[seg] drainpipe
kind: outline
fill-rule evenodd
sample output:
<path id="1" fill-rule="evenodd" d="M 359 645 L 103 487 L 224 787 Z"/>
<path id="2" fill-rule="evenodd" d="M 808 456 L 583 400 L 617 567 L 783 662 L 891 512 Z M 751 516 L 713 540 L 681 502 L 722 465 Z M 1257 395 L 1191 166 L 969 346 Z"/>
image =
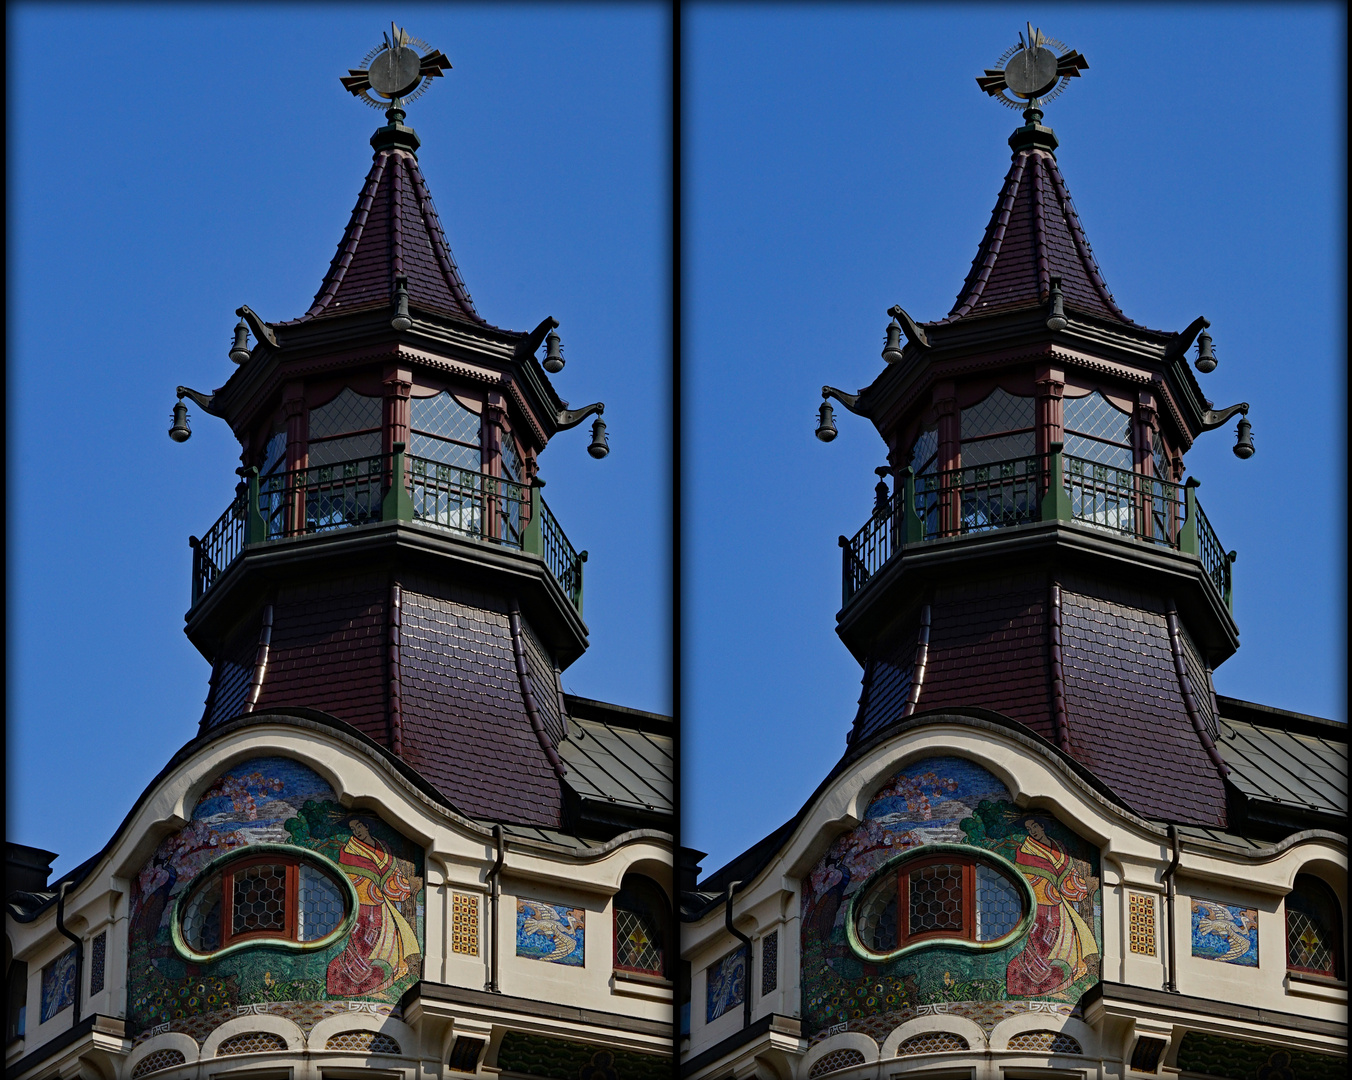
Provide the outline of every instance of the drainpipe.
<path id="1" fill-rule="evenodd" d="M 505 842 L 502 826 L 496 823 L 493 827 L 493 834 L 496 851 L 496 859 L 487 876 L 492 882 L 490 893 L 490 928 L 489 949 L 490 971 L 486 990 L 493 993 L 501 993 L 499 985 L 499 916 L 501 887 L 500 883 L 501 873 L 505 859 Z"/>
<path id="2" fill-rule="evenodd" d="M 66 928 L 64 920 L 64 904 L 66 892 L 73 884 L 69 881 L 64 881 L 59 888 L 57 901 L 56 922 L 58 932 L 75 944 L 75 962 L 72 1010 L 72 1029 L 78 1024 L 80 1017 L 81 995 L 83 967 L 83 940 Z"/>
<path id="3" fill-rule="evenodd" d="M 732 900 L 734 892 L 743 882 L 733 881 L 728 884 L 725 911 L 725 925 L 730 934 L 743 943 L 746 949 L 746 961 L 743 1012 L 743 1029 L 747 1028 L 751 1025 L 752 1003 L 752 984 L 753 951 L 751 940 L 734 927 L 732 917 Z"/>
<path id="4" fill-rule="evenodd" d="M 1162 875 L 1162 879 L 1166 884 L 1167 954 L 1167 964 L 1165 990 L 1171 993 L 1178 993 L 1176 978 L 1177 970 L 1177 954 L 1175 920 L 1175 874 L 1178 868 L 1181 856 L 1181 843 L 1176 825 L 1168 824 L 1168 834 L 1172 851 L 1171 862 Z"/>

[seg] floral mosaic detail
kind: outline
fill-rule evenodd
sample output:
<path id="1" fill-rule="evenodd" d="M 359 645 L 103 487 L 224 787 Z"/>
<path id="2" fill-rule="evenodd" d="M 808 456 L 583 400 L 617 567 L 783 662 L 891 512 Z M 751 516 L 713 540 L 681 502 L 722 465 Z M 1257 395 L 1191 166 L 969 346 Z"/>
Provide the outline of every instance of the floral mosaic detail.
<path id="1" fill-rule="evenodd" d="M 582 967 L 585 959 L 585 911 L 531 899 L 517 898 L 517 924 L 516 955 L 551 963 Z"/>
<path id="2" fill-rule="evenodd" d="M 747 974 L 748 960 L 747 951 L 744 945 L 708 967 L 706 974 L 706 1022 L 712 1022 L 733 1008 L 743 1005 L 747 991 Z"/>
<path id="3" fill-rule="evenodd" d="M 421 976 L 425 900 L 422 850 L 372 814 L 345 810 L 328 784 L 307 766 L 288 758 L 264 757 L 237 763 L 219 776 L 201 796 L 185 829 L 164 839 L 133 882 L 129 936 L 128 1029 L 135 1038 L 149 1029 L 186 1030 L 199 1018 L 224 1010 L 281 1002 L 316 1002 L 364 998 L 393 1003 Z M 278 844 L 300 849 L 335 874 L 345 874 L 359 901 L 350 932 L 315 950 L 284 950 L 265 940 L 207 963 L 190 963 L 174 948 L 171 925 L 181 897 L 215 859 L 257 844 Z M 318 917 L 314 896 L 299 896 L 306 916 Z"/>
<path id="4" fill-rule="evenodd" d="M 1098 980 L 1101 965 L 1102 903 L 1097 850 L 1048 814 L 1019 810 L 1003 783 L 976 763 L 957 757 L 934 757 L 911 763 L 889 779 L 873 797 L 859 826 L 836 839 L 804 881 L 802 909 L 802 965 L 804 1033 L 811 1041 L 839 1031 L 889 1030 L 931 1007 L 982 1009 L 1007 1001 L 1017 1013 L 1045 1001 L 1071 1005 Z M 1021 873 L 1036 901 L 1029 928 L 1002 946 L 982 949 L 960 948 L 941 940 L 884 963 L 866 961 L 849 947 L 845 923 L 856 893 L 873 874 L 910 849 L 936 843 L 955 844 L 1000 856 Z"/>
<path id="5" fill-rule="evenodd" d="M 42 969 L 40 1023 L 46 1023 L 58 1013 L 73 1004 L 75 987 L 76 952 L 74 945 Z"/>
<path id="6" fill-rule="evenodd" d="M 1244 908 L 1193 897 L 1191 901 L 1191 916 L 1192 956 L 1248 967 L 1258 967 L 1258 915 L 1256 909 Z"/>

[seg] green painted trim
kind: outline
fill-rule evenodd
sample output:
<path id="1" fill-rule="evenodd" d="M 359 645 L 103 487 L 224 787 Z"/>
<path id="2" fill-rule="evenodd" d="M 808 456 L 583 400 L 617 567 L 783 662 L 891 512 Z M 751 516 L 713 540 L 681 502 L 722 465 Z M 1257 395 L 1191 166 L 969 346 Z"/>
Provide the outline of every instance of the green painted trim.
<path id="1" fill-rule="evenodd" d="M 398 441 L 393 448 L 393 455 L 391 483 L 382 500 L 381 521 L 402 521 L 409 522 L 413 520 L 413 499 L 406 482 L 406 445 Z"/>
<path id="2" fill-rule="evenodd" d="M 1040 506 L 1040 516 L 1042 521 L 1071 521 L 1073 517 L 1071 500 L 1065 484 L 1063 443 L 1053 441 L 1050 447 L 1048 475 L 1047 479 L 1048 485 Z"/>
<path id="3" fill-rule="evenodd" d="M 171 937 L 175 949 L 183 959 L 195 964 L 212 963 L 254 947 L 280 948 L 287 951 L 303 953 L 323 950 L 350 932 L 356 920 L 359 904 L 355 888 L 342 869 L 325 857 L 307 848 L 275 843 L 260 843 L 229 851 L 211 861 L 193 880 L 175 901 L 171 917 Z M 211 953 L 198 953 L 185 942 L 181 933 L 182 909 L 187 899 L 193 896 L 211 874 L 222 872 L 227 865 L 241 859 L 271 853 L 309 862 L 337 878 L 346 891 L 349 910 L 340 926 L 324 938 L 313 942 L 297 942 L 280 939 L 255 938 L 236 943 Z"/>
<path id="4" fill-rule="evenodd" d="M 916 510 L 915 501 L 915 471 L 908 465 L 901 471 L 902 483 L 902 544 L 907 545 L 919 542 L 923 539 L 922 524 Z"/>
<path id="5" fill-rule="evenodd" d="M 523 552 L 543 557 L 544 552 L 543 535 L 543 511 L 540 486 L 533 484 L 529 487 L 530 503 L 530 517 L 522 538 L 522 548 Z"/>
<path id="6" fill-rule="evenodd" d="M 1201 555 L 1198 533 L 1198 512 L 1196 490 L 1200 483 L 1195 477 L 1189 477 L 1185 484 L 1185 519 L 1180 535 L 1179 548 L 1181 552 L 1197 556 Z"/>
<path id="7" fill-rule="evenodd" d="M 931 843 L 908 849 L 882 866 L 868 878 L 850 901 L 846 918 L 846 934 L 851 949 L 861 958 L 872 963 L 888 963 L 929 948 L 941 946 L 973 952 L 987 952 L 1003 949 L 1025 934 L 1030 929 L 1036 913 L 1037 903 L 1031 886 L 1015 865 L 997 853 L 968 845 L 948 843 Z M 924 941 L 903 946 L 889 953 L 879 954 L 867 949 L 859 939 L 856 928 L 858 903 L 881 878 L 896 871 L 902 864 L 935 854 L 952 854 L 987 862 L 1013 879 L 1022 891 L 1026 907 L 1023 917 L 1010 933 L 993 942 L 977 942 L 954 938 L 929 938 Z"/>
<path id="8" fill-rule="evenodd" d="M 262 543 L 266 538 L 266 529 L 260 506 L 260 492 L 259 469 L 255 466 L 248 469 L 247 476 L 247 499 L 245 544 Z"/>

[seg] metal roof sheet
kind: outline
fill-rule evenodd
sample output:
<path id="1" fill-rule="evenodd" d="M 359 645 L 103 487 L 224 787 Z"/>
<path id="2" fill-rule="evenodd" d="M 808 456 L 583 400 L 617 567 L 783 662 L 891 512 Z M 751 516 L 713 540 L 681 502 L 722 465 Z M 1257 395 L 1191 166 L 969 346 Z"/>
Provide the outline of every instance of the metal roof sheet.
<path id="1" fill-rule="evenodd" d="M 1241 793 L 1250 798 L 1339 815 L 1347 813 L 1347 748 L 1345 742 L 1312 734 L 1299 733 L 1222 717 L 1218 747 L 1231 770 L 1229 779 Z"/>
<path id="2" fill-rule="evenodd" d="M 582 798 L 670 814 L 674 813 L 673 774 L 673 742 L 671 737 L 586 719 L 572 718 L 568 736 L 558 750 L 569 771 L 566 780 Z"/>

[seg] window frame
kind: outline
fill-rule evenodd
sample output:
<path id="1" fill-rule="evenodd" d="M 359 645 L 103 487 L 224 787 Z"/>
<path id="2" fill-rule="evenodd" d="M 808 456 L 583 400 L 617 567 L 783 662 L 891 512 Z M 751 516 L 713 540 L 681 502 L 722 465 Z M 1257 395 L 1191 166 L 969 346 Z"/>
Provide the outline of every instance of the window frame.
<path id="1" fill-rule="evenodd" d="M 1284 901 L 1284 950 L 1287 971 L 1301 978 L 1331 979 L 1343 983 L 1346 978 L 1344 966 L 1342 930 L 1342 905 L 1335 891 L 1318 876 L 1308 873 L 1298 873 L 1293 880 L 1292 888 Z M 1323 893 L 1324 902 L 1331 905 L 1333 921 L 1324 928 L 1331 938 L 1332 971 L 1293 965 L 1290 944 L 1290 900 L 1303 885 L 1314 894 Z"/>
<path id="2" fill-rule="evenodd" d="M 911 848 L 890 859 L 870 875 L 848 901 L 845 924 L 848 944 L 856 956 L 869 963 L 887 963 L 915 951 L 937 945 L 981 952 L 1006 948 L 1024 936 L 1031 929 L 1037 909 L 1037 902 L 1030 883 L 1012 862 L 995 852 L 962 844 L 932 843 Z M 963 865 L 963 937 L 950 930 L 922 931 L 913 935 L 909 933 L 910 913 L 909 876 L 928 865 Z M 1023 903 L 1022 917 L 1008 933 L 991 941 L 977 941 L 976 870 L 979 863 L 989 866 L 1015 885 Z M 898 910 L 897 921 L 898 943 L 894 949 L 880 953 L 865 945 L 859 937 L 858 925 L 862 903 L 888 878 L 896 880 Z"/>
<path id="3" fill-rule="evenodd" d="M 171 923 L 171 940 L 180 957 L 194 963 L 212 962 L 257 944 L 294 951 L 311 951 L 326 948 L 348 933 L 355 924 L 359 903 L 355 888 L 341 868 L 317 852 L 278 844 L 258 844 L 224 854 L 204 867 L 175 900 Z M 253 865 L 280 865 L 286 866 L 286 895 L 283 934 L 272 928 L 233 933 L 234 875 Z M 308 864 L 337 885 L 345 903 L 344 915 L 335 928 L 327 934 L 312 941 L 299 941 L 299 879 L 301 864 Z M 187 942 L 182 927 L 190 902 L 215 878 L 221 888 L 221 944 L 211 951 L 199 951 Z"/>
<path id="4" fill-rule="evenodd" d="M 654 979 L 667 983 L 671 981 L 669 973 L 672 956 L 672 926 L 671 905 L 666 893 L 659 883 L 644 874 L 635 872 L 623 874 L 620 891 L 616 893 L 612 905 L 612 955 L 613 969 L 617 974 L 627 978 Z M 650 899 L 656 901 L 658 909 L 655 913 L 658 922 L 656 943 L 659 950 L 662 966 L 661 972 L 620 964 L 619 912 L 635 910 L 630 908 L 621 909 L 619 905 L 620 892 L 625 890 L 626 882 L 635 878 L 643 884 L 639 888 L 644 892 L 652 892 Z"/>

